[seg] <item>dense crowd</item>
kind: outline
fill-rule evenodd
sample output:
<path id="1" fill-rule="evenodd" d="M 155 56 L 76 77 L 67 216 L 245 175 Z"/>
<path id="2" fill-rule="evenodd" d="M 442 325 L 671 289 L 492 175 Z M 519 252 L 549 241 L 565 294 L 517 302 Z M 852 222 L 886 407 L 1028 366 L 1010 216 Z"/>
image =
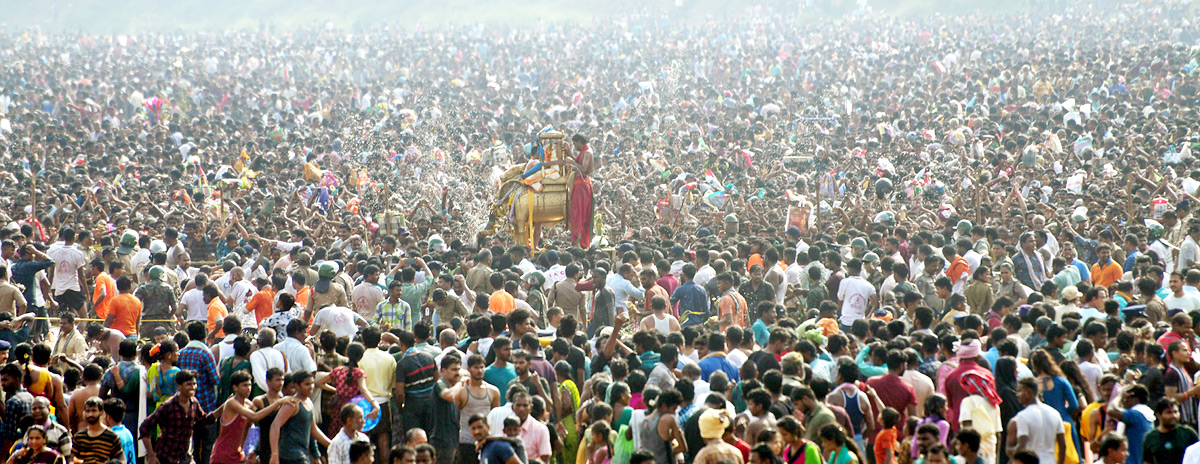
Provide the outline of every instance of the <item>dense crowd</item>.
<path id="1" fill-rule="evenodd" d="M 668 15 L 629 15 L 584 26 L 489 27 L 261 30 L 207 34 L 102 35 L 24 30 L 0 34 L 0 452 L 11 463 L 274 464 L 607 464 L 1200 463 L 1200 238 L 1197 109 L 1198 32 L 1188 3 L 1050 3 L 1026 16 L 933 15 L 899 20 L 860 10 L 835 20 L 798 21 L 764 6 L 752 18 L 678 24 Z M 496 192 L 510 167 L 539 165 L 538 133 L 564 132 L 574 181 L 568 222 L 547 226 L 532 244 L 516 242 Z"/>

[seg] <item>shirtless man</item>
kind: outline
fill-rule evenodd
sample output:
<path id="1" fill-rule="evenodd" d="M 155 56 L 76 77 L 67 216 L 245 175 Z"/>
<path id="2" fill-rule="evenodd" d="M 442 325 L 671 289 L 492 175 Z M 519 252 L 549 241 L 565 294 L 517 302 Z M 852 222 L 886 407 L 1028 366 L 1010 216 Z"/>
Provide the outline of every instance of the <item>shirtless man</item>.
<path id="1" fill-rule="evenodd" d="M 767 390 L 760 388 L 752 391 L 747 394 L 747 412 L 750 420 L 746 427 L 746 433 L 743 439 L 749 442 L 756 441 L 761 431 L 766 429 L 773 428 L 776 420 L 773 414 L 769 411 L 772 401 L 772 396 Z"/>
<path id="2" fill-rule="evenodd" d="M 84 405 L 87 399 L 92 397 L 99 396 L 100 392 L 100 385 L 103 374 L 103 372 L 97 364 L 89 364 L 83 369 L 82 378 L 83 386 L 72 393 L 68 402 L 67 415 L 67 426 L 72 433 L 80 432 L 84 419 Z"/>

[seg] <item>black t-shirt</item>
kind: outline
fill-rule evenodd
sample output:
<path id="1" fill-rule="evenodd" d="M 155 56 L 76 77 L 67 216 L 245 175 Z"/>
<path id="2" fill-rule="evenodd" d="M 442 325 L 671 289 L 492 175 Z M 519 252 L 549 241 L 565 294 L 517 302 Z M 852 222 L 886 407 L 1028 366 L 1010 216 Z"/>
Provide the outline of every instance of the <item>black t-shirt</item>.
<path id="1" fill-rule="evenodd" d="M 438 448 L 456 447 L 458 443 L 459 423 L 459 411 L 454 401 L 446 401 L 441 398 L 442 392 L 451 388 L 443 381 L 438 381 L 434 387 L 433 404 L 434 426 L 428 441 L 434 446 Z"/>
<path id="2" fill-rule="evenodd" d="M 566 360 L 570 365 L 572 369 L 572 375 L 580 371 L 584 372 L 585 377 L 587 375 L 586 368 L 586 355 L 582 348 L 572 345 L 568 354 Z M 575 379 L 575 380 L 580 386 L 582 383 L 587 378 Z"/>
<path id="3" fill-rule="evenodd" d="M 768 370 L 781 370 L 781 365 L 772 353 L 766 352 L 761 350 L 751 353 L 747 360 L 754 363 L 758 369 L 760 379 Z"/>
<path id="4" fill-rule="evenodd" d="M 1160 432 L 1157 428 L 1146 434 L 1143 444 L 1143 461 L 1156 463 L 1178 463 L 1182 462 L 1185 449 L 1199 439 L 1196 431 L 1185 425 L 1180 425 L 1171 431 L 1166 433 Z"/>
<path id="5" fill-rule="evenodd" d="M 1150 398 L 1160 398 L 1165 395 L 1163 373 L 1162 369 L 1157 367 L 1150 367 L 1144 372 L 1138 382 L 1147 388 Z"/>
<path id="6" fill-rule="evenodd" d="M 769 408 L 769 410 L 775 417 L 780 418 L 792 415 L 794 411 L 794 406 L 788 398 L 784 395 L 780 400 L 773 402 Z"/>
<path id="7" fill-rule="evenodd" d="M 696 454 L 705 446 L 705 441 L 701 435 L 699 421 L 702 414 L 710 408 L 703 405 L 703 398 L 697 398 L 696 401 L 700 401 L 701 405 L 696 407 L 699 408 L 691 414 L 685 423 L 683 428 L 683 432 L 688 451 L 687 450 L 685 462 L 689 463 L 694 462 Z"/>

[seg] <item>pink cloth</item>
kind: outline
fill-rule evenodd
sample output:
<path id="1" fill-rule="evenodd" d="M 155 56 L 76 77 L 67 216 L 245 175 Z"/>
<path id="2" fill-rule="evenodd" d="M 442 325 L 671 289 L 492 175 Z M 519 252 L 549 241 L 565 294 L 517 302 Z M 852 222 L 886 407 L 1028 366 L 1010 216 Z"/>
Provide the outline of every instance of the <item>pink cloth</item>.
<path id="1" fill-rule="evenodd" d="M 571 234 L 571 241 L 586 249 L 590 246 L 593 221 L 593 190 L 589 179 L 582 177 L 576 177 L 574 181 L 569 212 L 568 228 Z"/>

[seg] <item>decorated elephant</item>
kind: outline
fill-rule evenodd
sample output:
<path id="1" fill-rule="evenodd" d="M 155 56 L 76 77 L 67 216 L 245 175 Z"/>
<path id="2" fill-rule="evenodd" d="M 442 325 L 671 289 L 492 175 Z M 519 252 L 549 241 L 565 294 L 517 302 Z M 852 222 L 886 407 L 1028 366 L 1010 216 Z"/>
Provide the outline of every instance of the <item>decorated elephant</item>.
<path id="1" fill-rule="evenodd" d="M 510 166 L 500 177 L 496 200 L 492 209 L 487 227 L 478 234 L 482 238 L 494 234 L 497 228 L 504 224 L 510 227 L 516 243 L 535 248 L 540 240 L 542 227 L 565 223 L 568 219 L 574 170 L 569 161 L 569 147 L 562 132 L 547 129 L 539 133 L 532 157 L 525 163 Z"/>

